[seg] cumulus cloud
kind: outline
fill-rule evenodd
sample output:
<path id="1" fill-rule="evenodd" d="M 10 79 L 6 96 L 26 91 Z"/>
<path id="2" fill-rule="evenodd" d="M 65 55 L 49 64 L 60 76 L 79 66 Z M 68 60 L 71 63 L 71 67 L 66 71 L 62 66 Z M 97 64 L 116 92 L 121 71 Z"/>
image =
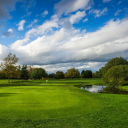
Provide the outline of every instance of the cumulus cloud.
<path id="1" fill-rule="evenodd" d="M 25 20 L 22 20 L 17 24 L 18 28 L 19 32 L 20 31 L 24 30 L 24 25 L 26 21 Z"/>
<path id="2" fill-rule="evenodd" d="M 56 21 L 54 21 L 54 18 L 53 20 L 44 22 L 44 23 L 36 28 L 33 28 L 29 30 L 26 34 L 24 39 L 15 41 L 12 45 L 11 43 L 11 48 L 14 49 L 17 47 L 18 48 L 24 44 L 28 43 L 29 42 L 31 37 L 36 37 L 44 35 L 50 32 L 51 30 L 52 32 L 52 28 L 58 28 L 58 25 Z"/>
<path id="3" fill-rule="evenodd" d="M 95 18 L 99 17 L 103 15 L 106 15 L 108 11 L 108 9 L 106 8 L 102 9 L 104 10 L 93 9 L 88 13 L 96 15 L 95 16 Z"/>
<path id="4" fill-rule="evenodd" d="M 71 15 L 70 20 L 71 24 L 78 23 L 82 18 L 86 16 L 86 15 L 85 11 L 79 11 L 77 12 L 76 13 L 76 14 Z"/>
<path id="5" fill-rule="evenodd" d="M 33 67 L 37 68 L 38 67 L 46 69 L 47 72 L 50 73 L 55 73 L 57 71 L 61 71 L 65 72 L 69 69 L 72 68 L 76 67 L 74 68 L 79 69 L 80 73 L 83 69 L 86 70 L 92 70 L 94 72 L 98 70 L 102 65 L 103 67 L 106 62 L 74 62 L 76 63 L 72 62 L 70 63 L 61 63 L 55 64 L 41 65 L 34 65 Z"/>
<path id="6" fill-rule="evenodd" d="M 13 29 L 9 28 L 11 29 L 8 29 L 8 31 L 2 33 L 2 37 L 4 38 L 5 37 L 12 37 L 13 35 Z"/>
<path id="7" fill-rule="evenodd" d="M 3 61 L 4 57 L 7 55 L 8 49 L 6 46 L 0 44 L 0 61 Z"/>
<path id="8" fill-rule="evenodd" d="M 46 10 L 41 14 L 42 17 L 46 17 L 44 16 L 48 15 L 48 11 Z"/>
<path id="9" fill-rule="evenodd" d="M 107 3 L 111 1 L 112 0 L 103 0 L 103 3 Z"/>
<path id="10" fill-rule="evenodd" d="M 41 26 L 40 26 L 35 30 L 32 32 L 36 35 L 42 32 L 42 36 L 40 36 L 35 40 L 29 43 L 30 39 L 31 38 L 24 38 L 26 39 L 16 41 L 15 43 L 11 45 L 11 49 L 17 54 L 21 57 L 20 58 L 21 63 L 36 65 L 42 65 L 50 64 L 75 62 L 88 61 L 106 61 L 112 58 L 112 57 L 121 56 L 126 57 L 126 53 L 128 53 L 128 28 L 127 23 L 128 25 L 128 19 L 122 19 L 124 20 L 119 20 L 115 21 L 111 20 L 104 26 L 98 30 L 94 32 L 88 33 L 81 33 L 80 30 L 74 29 L 75 28 L 69 29 L 61 28 L 54 32 L 49 35 L 49 34 L 43 35 L 46 31 L 46 29 L 51 29 L 52 27 L 56 27 L 58 26 L 52 26 L 47 25 L 48 28 L 44 28 L 43 26 L 47 27 L 45 25 L 50 23 L 45 23 Z M 41 27 L 43 29 L 38 29 Z M 29 33 L 27 32 L 26 36 Z M 50 21 L 48 22 L 52 22 L 54 21 Z M 38 33 L 36 32 L 41 31 Z"/>
<path id="11" fill-rule="evenodd" d="M 90 4 L 89 6 L 90 2 L 92 2 L 92 0 L 61 0 L 60 2 L 55 5 L 54 9 L 56 10 L 57 14 L 61 15 L 62 14 L 66 14 L 77 11 L 80 9 L 82 9 L 86 10 L 90 8 Z"/>

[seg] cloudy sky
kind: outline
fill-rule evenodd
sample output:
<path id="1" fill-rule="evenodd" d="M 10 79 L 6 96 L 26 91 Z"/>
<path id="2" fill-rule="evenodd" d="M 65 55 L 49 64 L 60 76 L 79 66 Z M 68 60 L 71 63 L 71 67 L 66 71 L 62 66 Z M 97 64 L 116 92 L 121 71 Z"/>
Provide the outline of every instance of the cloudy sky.
<path id="1" fill-rule="evenodd" d="M 98 70 L 102 66 L 110 59 L 116 57 L 123 57 L 128 60 L 128 0 L 0 0 L 0 63 L 4 58 L 10 52 L 17 55 L 19 59 L 19 64 L 33 65 L 36 67 L 42 67 L 46 69 L 48 73 L 55 72 L 58 70 L 65 71 L 70 68 L 74 67 L 80 70 L 85 69 L 90 69 L 94 71 Z"/>

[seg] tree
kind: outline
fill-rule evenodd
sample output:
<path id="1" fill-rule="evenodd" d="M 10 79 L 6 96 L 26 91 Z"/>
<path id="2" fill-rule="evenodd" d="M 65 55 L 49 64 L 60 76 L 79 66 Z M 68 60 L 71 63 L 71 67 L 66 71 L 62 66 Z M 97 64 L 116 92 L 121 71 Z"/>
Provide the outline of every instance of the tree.
<path id="1" fill-rule="evenodd" d="M 69 69 L 66 74 L 67 78 L 73 78 L 71 79 L 75 78 L 79 78 L 80 76 L 80 74 L 78 70 L 74 68 L 70 69 Z"/>
<path id="2" fill-rule="evenodd" d="M 54 79 L 55 78 L 55 74 L 53 73 L 51 74 L 49 74 L 48 77 Z"/>
<path id="3" fill-rule="evenodd" d="M 106 74 L 105 74 L 103 79 L 106 85 L 110 86 L 114 88 L 118 88 L 118 87 L 123 85 L 124 84 L 128 81 L 128 65 L 117 65 L 119 66 L 115 66 L 109 69 Z"/>
<path id="4" fill-rule="evenodd" d="M 5 74 L 1 71 L 0 72 L 0 79 L 5 79 L 6 78 Z"/>
<path id="5" fill-rule="evenodd" d="M 31 78 L 38 79 L 42 79 L 42 77 L 47 77 L 47 75 L 46 71 L 42 68 L 36 68 L 36 70 L 35 68 L 31 74 Z"/>
<path id="6" fill-rule="evenodd" d="M 27 69 L 29 73 L 29 77 L 31 77 L 32 72 L 37 68 L 32 67 L 34 66 L 29 65 L 28 67 L 27 65 Z"/>
<path id="7" fill-rule="evenodd" d="M 102 73 L 103 78 L 105 74 L 111 67 L 121 65 L 128 65 L 128 61 L 124 59 L 121 57 L 117 57 L 115 58 L 114 58 L 110 60 L 106 63 L 104 67 L 103 66 L 101 70 L 102 72 Z"/>
<path id="8" fill-rule="evenodd" d="M 61 71 L 57 71 L 55 75 L 55 78 L 58 79 L 63 79 L 64 77 L 64 73 Z"/>
<path id="9" fill-rule="evenodd" d="M 95 78 L 101 78 L 102 76 L 102 74 L 100 70 L 98 71 L 97 71 L 94 73 L 92 73 L 92 77 Z"/>
<path id="10" fill-rule="evenodd" d="M 84 71 L 84 69 L 81 73 L 81 77 L 84 78 L 92 78 L 92 72 L 93 71 L 89 70 Z"/>
<path id="11" fill-rule="evenodd" d="M 20 64 L 17 68 L 16 73 L 16 78 L 18 78 L 18 82 L 21 77 L 21 69 Z"/>
<path id="12" fill-rule="evenodd" d="M 3 61 L 0 66 L 2 70 L 6 77 L 7 79 L 8 77 L 8 83 L 10 83 L 10 78 L 13 78 L 15 75 L 16 67 L 16 63 L 17 63 L 19 59 L 18 59 L 14 53 L 12 56 L 12 53 L 7 54 L 9 55 L 4 59 L 4 63 Z"/>
<path id="13" fill-rule="evenodd" d="M 20 78 L 21 76 L 22 81 L 22 83 L 24 79 L 28 79 L 29 78 L 29 74 L 27 69 L 27 65 L 23 65 L 21 69 L 21 73 Z"/>

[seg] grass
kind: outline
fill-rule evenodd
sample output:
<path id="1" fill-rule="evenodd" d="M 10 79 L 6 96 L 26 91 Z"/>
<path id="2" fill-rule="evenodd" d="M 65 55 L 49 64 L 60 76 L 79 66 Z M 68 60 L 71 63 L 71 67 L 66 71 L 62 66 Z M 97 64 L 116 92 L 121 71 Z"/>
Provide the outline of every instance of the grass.
<path id="1" fill-rule="evenodd" d="M 27 81 L 21 82 L 14 80 L 13 83 L 8 84 L 6 80 L 0 80 L 0 128 L 128 128 L 128 95 L 108 94 L 98 94 L 90 93 L 84 90 L 78 88 L 73 85 L 89 84 L 93 84 L 97 85 L 99 84 L 103 84 L 101 79 L 70 79 L 68 80 L 50 80 L 47 82 L 44 80 Z"/>

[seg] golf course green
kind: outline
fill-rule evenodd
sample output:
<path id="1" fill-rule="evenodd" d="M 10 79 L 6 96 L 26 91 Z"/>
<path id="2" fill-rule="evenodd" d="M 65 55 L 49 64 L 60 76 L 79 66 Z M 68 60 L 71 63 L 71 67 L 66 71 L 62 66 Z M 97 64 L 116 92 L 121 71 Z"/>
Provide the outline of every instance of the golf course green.
<path id="1" fill-rule="evenodd" d="M 13 80 L 13 82 L 9 84 L 7 80 L 0 80 L 0 128 L 128 128 L 128 95 L 114 94 L 95 93 L 91 93 L 76 87 L 73 85 L 90 84 L 101 85 L 103 84 L 101 79 L 69 79 L 67 80 L 48 80 L 46 83 L 46 80 L 42 80 L 26 81 L 22 82 L 17 80 Z M 128 86 L 126 86 L 125 89 L 128 89 Z"/>

